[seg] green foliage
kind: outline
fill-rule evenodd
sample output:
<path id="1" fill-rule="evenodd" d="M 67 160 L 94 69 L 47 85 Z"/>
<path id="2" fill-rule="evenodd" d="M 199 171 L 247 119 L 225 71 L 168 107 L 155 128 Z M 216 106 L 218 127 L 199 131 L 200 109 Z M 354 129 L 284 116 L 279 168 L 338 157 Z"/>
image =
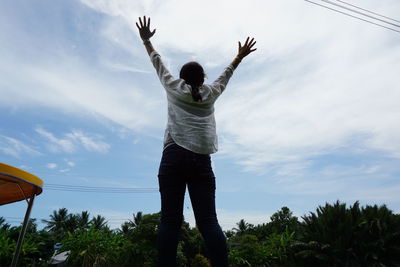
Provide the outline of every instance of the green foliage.
<path id="1" fill-rule="evenodd" d="M 291 246 L 295 240 L 295 232 L 290 232 L 288 226 L 285 231 L 281 233 L 274 233 L 270 235 L 267 239 L 265 243 L 266 247 L 266 250 L 269 255 L 269 261 L 270 266 L 292 266 L 291 262 L 293 261 L 292 251 L 291 250 Z"/>
<path id="2" fill-rule="evenodd" d="M 268 256 L 269 256 L 266 250 L 266 246 L 254 235 L 248 234 L 238 234 L 229 240 L 230 251 L 229 254 L 229 259 L 232 265 L 240 267 L 245 266 L 267 266 Z"/>
<path id="3" fill-rule="evenodd" d="M 232 266 L 273 266 L 293 266 L 292 263 L 293 258 L 290 249 L 292 242 L 294 242 L 294 232 L 290 232 L 287 228 L 283 233 L 274 233 L 264 240 L 260 240 L 254 235 L 238 235 L 233 238 L 229 239 L 230 248 L 229 257 Z"/>
<path id="4" fill-rule="evenodd" d="M 302 239 L 293 246 L 296 251 L 297 258 L 302 260 L 305 264 L 309 264 L 322 266 L 394 266 L 400 264 L 400 221 L 399 215 L 395 215 L 385 206 L 368 206 L 360 209 L 358 201 L 348 208 L 343 204 L 338 201 L 332 205 L 328 204 L 318 207 L 316 213 L 312 213 L 308 216 L 303 216 L 302 233 Z"/>
<path id="5" fill-rule="evenodd" d="M 76 228 L 81 230 L 85 230 L 89 228 L 90 226 L 90 215 L 88 211 L 84 211 L 80 213 L 82 214 L 78 214 L 74 216 L 76 220 Z"/>
<path id="6" fill-rule="evenodd" d="M 12 259 L 16 244 L 14 240 L 12 240 L 8 237 L 4 231 L 0 231 L 0 266 L 9 266 L 11 263 L 11 259 Z"/>
<path id="7" fill-rule="evenodd" d="M 68 262 L 69 266 L 113 266 L 118 262 L 122 249 L 123 240 L 121 235 L 108 232 L 97 229 L 93 226 L 88 230 L 80 230 L 74 233 L 68 232 L 66 237 L 62 242 L 62 249 L 59 251 L 69 251 Z"/>
<path id="8" fill-rule="evenodd" d="M 250 231 L 259 238 L 263 240 L 267 239 L 270 235 L 278 233 L 282 233 L 286 231 L 294 232 L 297 237 L 299 230 L 300 224 L 297 217 L 292 215 L 294 214 L 286 207 L 282 207 L 279 211 L 275 212 L 270 218 L 270 222 L 262 224 L 255 226 Z"/>
<path id="9" fill-rule="evenodd" d="M 191 263 L 191 267 L 211 267 L 211 265 L 208 259 L 201 254 L 196 254 Z"/>
<path id="10" fill-rule="evenodd" d="M 11 225 L 7 223 L 6 222 L 5 218 L 0 216 L 0 231 L 8 231 L 10 229 Z"/>
<path id="11" fill-rule="evenodd" d="M 51 257 L 48 247 L 50 246 L 52 247 L 53 242 L 46 231 L 37 231 L 37 226 L 34 219 L 30 219 L 28 222 L 25 238 L 21 248 L 19 263 L 22 266 L 31 266 L 43 264 Z M 4 229 L 0 229 L 0 266 L 10 266 L 15 250 L 17 241 L 21 228 L 21 226 L 15 226 L 13 227 L 8 227 Z"/>
<path id="12" fill-rule="evenodd" d="M 299 227 L 298 217 L 292 215 L 294 214 L 286 207 L 282 207 L 281 210 L 280 210 L 275 213 L 270 217 L 271 221 L 268 225 L 270 229 L 271 233 L 275 233 L 292 232 L 297 232 Z"/>
<path id="13" fill-rule="evenodd" d="M 161 216 L 160 213 L 141 215 L 139 220 L 134 220 L 129 229 L 123 234 L 126 241 L 124 245 L 122 258 L 124 259 L 123 264 L 127 266 L 155 266 L 157 257 L 156 243 L 160 220 Z"/>
<path id="14" fill-rule="evenodd" d="M 247 234 L 253 229 L 254 225 L 248 223 L 243 219 L 241 219 L 237 224 L 237 228 L 233 228 L 233 229 L 237 235 L 240 235 Z"/>
<path id="15" fill-rule="evenodd" d="M 109 230 L 106 219 L 102 216 L 101 215 L 97 215 L 97 216 L 92 218 L 92 219 L 88 225 L 89 225 L 93 228 L 97 230 Z"/>
<path id="16" fill-rule="evenodd" d="M 196 257 L 197 254 L 205 255 L 206 251 L 206 249 L 204 241 L 197 227 L 191 228 L 190 228 L 188 223 L 187 222 L 183 222 L 181 229 L 181 237 L 180 246 L 182 247 L 182 251 L 183 255 L 185 255 L 187 261 Z"/>
<path id="17" fill-rule="evenodd" d="M 54 235 L 54 236 L 56 240 L 60 240 L 66 236 L 67 232 L 72 232 L 76 230 L 78 226 L 78 223 L 75 216 L 68 214 L 68 210 L 65 208 L 60 208 L 58 211 L 54 210 L 52 215 L 51 213 L 50 218 L 49 220 L 41 220 L 48 225 L 44 229 L 47 230 Z"/>
<path id="18" fill-rule="evenodd" d="M 243 219 L 238 222 L 236 227 L 225 232 L 228 240 L 230 267 L 305 266 L 400 266 L 400 215 L 393 214 L 386 206 L 370 206 L 360 207 L 358 201 L 348 208 L 344 203 L 337 202 L 319 207 L 308 215 L 300 222 L 287 207 L 283 207 L 270 217 L 271 221 L 257 225 L 252 225 Z M 156 243 L 160 220 L 160 213 L 148 214 L 137 212 L 132 219 L 121 224 L 121 230 L 115 231 L 110 230 L 104 217 L 99 215 L 91 218 L 87 210 L 77 214 L 69 214 L 67 209 L 63 208 L 52 213 L 43 230 L 38 230 L 34 218 L 29 221 L 20 259 L 20 266 L 45 266 L 53 252 L 53 245 L 60 241 L 62 245 L 61 250 L 69 251 L 68 266 L 116 266 L 151 267 L 156 266 L 157 253 Z M 177 266 L 197 267 L 210 265 L 206 255 L 205 244 L 197 227 L 191 228 L 187 222 L 183 222 L 181 230 L 181 239 L 178 245 L 177 258 Z M 14 252 L 21 226 L 11 226 L 0 216 L 0 266 L 9 266 Z"/>

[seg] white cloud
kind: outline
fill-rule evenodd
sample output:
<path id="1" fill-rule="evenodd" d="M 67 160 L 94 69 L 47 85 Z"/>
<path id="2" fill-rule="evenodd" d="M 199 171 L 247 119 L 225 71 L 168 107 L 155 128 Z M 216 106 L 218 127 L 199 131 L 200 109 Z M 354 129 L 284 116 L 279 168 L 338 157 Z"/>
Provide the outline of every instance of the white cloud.
<path id="1" fill-rule="evenodd" d="M 111 146 L 107 143 L 101 141 L 99 137 L 92 137 L 87 135 L 81 131 L 79 130 L 74 130 L 70 133 L 66 134 L 66 135 L 69 139 L 74 141 L 83 145 L 84 148 L 89 151 L 100 152 L 107 152 L 110 148 Z"/>
<path id="2" fill-rule="evenodd" d="M 4 154 L 19 158 L 24 155 L 28 154 L 29 155 L 40 155 L 41 153 L 36 150 L 28 145 L 17 139 L 10 137 L 2 135 L 0 135 L 0 152 L 4 153 Z"/>
<path id="3" fill-rule="evenodd" d="M 205 65 L 208 76 L 211 81 L 235 55 L 237 42 L 248 35 L 256 37 L 258 50 L 243 61 L 216 106 L 216 114 L 220 144 L 220 157 L 233 158 L 247 170 L 259 173 L 253 177 L 243 174 L 246 179 L 255 179 L 257 183 L 246 183 L 246 188 L 253 186 L 257 192 L 280 192 L 285 201 L 292 196 L 301 196 L 292 203 L 302 202 L 306 204 L 312 198 L 322 200 L 338 198 L 398 202 L 398 181 L 390 177 L 398 177 L 398 161 L 391 167 L 380 162 L 358 166 L 353 162 L 342 164 L 333 161 L 321 167 L 314 160 L 324 156 L 346 154 L 341 160 L 379 155 L 391 160 L 400 158 L 400 106 L 397 102 L 400 97 L 398 72 L 400 64 L 399 34 L 319 8 L 302 1 L 289 1 L 255 0 L 244 6 L 243 1 L 221 0 L 188 1 L 172 0 L 165 1 L 155 0 L 82 0 L 88 7 L 105 14 L 94 17 L 80 17 L 79 11 L 75 15 L 83 25 L 91 25 L 90 32 L 85 28 L 72 28 L 77 32 L 36 30 L 43 33 L 44 41 L 35 34 L 26 30 L 23 21 L 31 21 L 13 14 L 13 21 L 8 21 L 8 16 L 0 16 L 0 94 L 0 106 L 13 108 L 36 109 L 43 107 L 69 113 L 79 117 L 89 114 L 121 126 L 120 136 L 140 140 L 147 136 L 161 135 L 165 125 L 166 111 L 165 97 L 137 33 L 134 21 L 139 15 L 150 15 L 157 30 L 153 43 L 175 75 L 181 63 L 194 59 Z M 52 151 L 71 153 L 81 150 L 104 152 L 110 151 L 110 145 L 100 136 L 79 130 L 56 134 L 38 127 L 37 132 L 47 141 Z M 242 217 L 253 225 L 270 219 L 266 211 L 218 210 L 219 220 L 224 229 L 231 229 Z M 0 136 L 0 152 L 14 157 L 39 154 L 36 150 L 17 139 Z M 399 14 L 399 0 L 354 0 L 354 4 L 394 17 Z M 89 38 L 79 38 L 78 49 L 71 51 L 61 40 L 77 39 L 81 33 Z M 236 181 L 229 191 L 243 191 L 243 181 Z M 75 163 L 68 160 L 64 169 L 59 165 L 59 172 L 69 172 Z M 124 218 L 130 213 L 115 214 L 115 219 Z M 185 214 L 193 226 L 194 218 L 185 210 Z M 82 181 L 90 178 L 80 177 Z"/>
<path id="4" fill-rule="evenodd" d="M 75 152 L 76 148 L 74 144 L 73 141 L 67 138 L 58 138 L 54 136 L 54 134 L 40 127 L 38 127 L 34 130 L 49 141 L 48 146 L 51 152 L 56 152 L 60 151 L 70 153 Z"/>
<path id="5" fill-rule="evenodd" d="M 309 158 L 323 154 L 328 154 L 338 148 L 351 146 L 355 149 L 380 150 L 399 158 L 400 144 L 400 126 L 398 122 L 400 107 L 397 102 L 400 97 L 399 79 L 396 70 L 400 68 L 400 49 L 395 44 L 398 37 L 395 33 L 314 6 L 302 1 L 253 1 L 251 5 L 244 5 L 239 1 L 162 1 L 137 1 L 133 3 L 125 0 L 103 1 L 81 0 L 89 7 L 118 18 L 118 23 L 125 19 L 125 31 L 104 31 L 106 38 L 120 40 L 119 46 L 126 49 L 133 40 L 124 38 L 131 31 L 137 35 L 133 20 L 144 13 L 152 16 L 152 25 L 158 29 L 154 39 L 155 46 L 163 50 L 171 49 L 195 54 L 201 61 L 225 64 L 234 54 L 236 41 L 248 35 L 256 36 L 258 51 L 246 58 L 235 74 L 226 92 L 217 105 L 217 118 L 220 134 L 225 138 L 220 147 L 226 154 L 234 157 L 250 171 L 263 171 L 266 165 L 282 163 L 300 164 Z M 388 14 L 400 6 L 397 2 L 388 0 L 383 2 L 363 1 L 360 5 Z M 115 23 L 110 23 L 110 28 L 115 29 Z M 221 10 L 226 11 L 221 18 Z M 176 38 L 177 32 L 183 33 Z"/>
<path id="6" fill-rule="evenodd" d="M 254 178 L 253 186 L 249 189 L 267 194 L 274 194 L 278 193 L 293 199 L 297 198 L 301 199 L 305 197 L 309 198 L 329 200 L 355 201 L 355 200 L 379 202 L 384 202 L 388 204 L 393 204 L 399 201 L 398 195 L 394 189 L 398 187 L 397 174 L 399 171 L 399 166 L 396 159 L 389 161 L 385 159 L 380 162 L 372 160 L 360 162 L 350 162 L 355 160 L 351 157 L 353 160 L 341 162 L 335 162 L 335 160 L 326 159 L 326 163 L 320 163 L 299 170 L 287 168 L 290 171 L 281 173 L 281 170 L 286 170 L 285 165 L 281 166 L 276 170 L 275 175 L 268 174 Z"/>
<path id="7" fill-rule="evenodd" d="M 332 153 L 338 149 L 349 147 L 371 153 L 382 152 L 391 157 L 400 157 L 400 126 L 398 122 L 400 107 L 397 102 L 400 97 L 400 90 L 397 70 L 400 69 L 400 50 L 396 33 L 319 8 L 304 1 L 253 1 L 248 6 L 239 1 L 222 0 L 188 1 L 172 0 L 168 1 L 82 0 L 85 5 L 97 11 L 107 14 L 98 30 L 102 39 L 98 46 L 97 60 L 102 66 L 92 66 L 85 61 L 82 55 L 57 51 L 50 56 L 58 61 L 47 59 L 45 54 L 32 65 L 17 56 L 9 58 L 1 68 L 10 79 L 2 80 L 2 102 L 17 105 L 38 105 L 64 109 L 70 112 L 91 112 L 148 136 L 160 133 L 165 124 L 165 98 L 140 41 L 134 21 L 139 15 L 148 14 L 157 30 L 154 40 L 155 47 L 165 54 L 164 59 L 175 73 L 178 65 L 194 58 L 210 67 L 210 78 L 217 75 L 236 53 L 237 40 L 242 40 L 248 35 L 256 37 L 258 50 L 243 61 L 216 107 L 218 129 L 221 139 L 221 151 L 225 156 L 234 158 L 248 170 L 262 172 L 267 168 L 280 169 L 278 165 L 300 166 L 311 158 Z M 71 132 L 69 137 L 58 138 L 48 136 L 56 150 L 71 151 L 79 144 L 92 151 L 106 151 L 108 145 L 94 144 L 79 132 Z M 362 6 L 393 17 L 400 4 L 393 0 L 377 1 L 360 1 Z M 136 79 L 128 80 L 115 76 L 126 70 Z M 102 70 L 104 66 L 110 68 L 109 72 Z M 21 83 L 21 75 L 27 79 Z"/>
<path id="8" fill-rule="evenodd" d="M 88 151 L 99 152 L 104 153 L 108 151 L 111 146 L 107 143 L 101 140 L 103 138 L 100 136 L 92 136 L 87 134 L 80 130 L 73 130 L 72 132 L 64 134 L 65 138 L 58 138 L 54 136 L 54 134 L 40 127 L 39 127 L 34 130 L 38 133 L 49 141 L 48 146 L 51 152 L 64 152 L 71 153 L 76 151 L 78 146 L 81 146 Z M 75 163 L 67 160 L 67 164 L 72 167 L 76 164 Z"/>
<path id="9" fill-rule="evenodd" d="M 54 169 L 57 168 L 57 164 L 55 163 L 49 163 L 45 166 L 50 169 Z"/>
<path id="10" fill-rule="evenodd" d="M 64 160 L 67 164 L 68 166 L 73 167 L 76 165 L 75 162 L 71 161 L 67 159 L 64 159 Z"/>

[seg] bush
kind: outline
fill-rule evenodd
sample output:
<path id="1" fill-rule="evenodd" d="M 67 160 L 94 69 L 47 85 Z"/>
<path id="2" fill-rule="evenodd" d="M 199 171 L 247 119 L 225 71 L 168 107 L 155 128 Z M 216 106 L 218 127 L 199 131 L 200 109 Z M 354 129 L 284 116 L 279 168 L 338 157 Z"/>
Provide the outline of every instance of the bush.
<path id="1" fill-rule="evenodd" d="M 191 267 L 211 267 L 211 265 L 208 259 L 202 255 L 200 254 L 196 254 L 191 263 Z"/>
<path id="2" fill-rule="evenodd" d="M 296 252 L 296 257 L 306 265 L 325 266 L 400 266 L 400 220 L 399 215 L 395 215 L 385 206 L 367 206 L 361 209 L 358 202 L 348 208 L 343 204 L 338 201 L 332 205 L 328 204 L 318 207 L 316 212 L 303 217 L 301 242 L 294 243 L 293 248 Z"/>
<path id="3" fill-rule="evenodd" d="M 119 234 L 95 229 L 93 228 L 86 230 L 81 230 L 74 233 L 68 232 L 66 238 L 61 242 L 62 246 L 61 251 L 69 251 L 69 255 L 67 259 L 69 266 L 115 266 L 119 261 L 122 248 L 122 236 Z"/>

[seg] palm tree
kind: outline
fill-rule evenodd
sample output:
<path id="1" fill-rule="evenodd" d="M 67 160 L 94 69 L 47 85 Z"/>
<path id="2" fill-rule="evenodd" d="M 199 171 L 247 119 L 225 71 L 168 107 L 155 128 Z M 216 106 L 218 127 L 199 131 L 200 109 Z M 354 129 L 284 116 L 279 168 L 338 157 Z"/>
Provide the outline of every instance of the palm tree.
<path id="1" fill-rule="evenodd" d="M 108 229 L 107 222 L 105 218 L 106 217 L 100 216 L 102 215 L 97 215 L 95 218 L 94 216 L 90 222 L 91 227 L 95 228 L 93 229 L 101 230 Z"/>
<path id="2" fill-rule="evenodd" d="M 76 217 L 77 221 L 77 225 L 79 229 L 85 230 L 89 228 L 90 222 L 89 218 L 90 216 L 89 212 L 87 211 L 82 211 L 80 215 L 79 213 Z"/>
<path id="3" fill-rule="evenodd" d="M 358 202 L 347 208 L 345 204 L 338 201 L 332 205 L 328 204 L 317 208 L 316 213 L 312 212 L 307 216 L 303 216 L 302 229 L 302 242 L 298 243 L 294 248 L 297 253 L 298 258 L 308 261 L 308 266 L 400 266 L 400 230 L 400 217 L 394 213 L 385 206 L 367 206 L 361 209 Z"/>
<path id="4" fill-rule="evenodd" d="M 237 223 L 237 228 L 234 228 L 232 229 L 236 231 L 236 234 L 244 234 L 253 227 L 253 225 L 246 222 L 244 221 L 246 220 L 242 219 Z"/>
<path id="5" fill-rule="evenodd" d="M 140 226 L 138 225 L 142 222 L 143 218 L 143 214 L 140 210 L 139 212 L 135 213 L 137 214 L 133 213 L 133 222 L 132 222 L 134 227 Z"/>
<path id="6" fill-rule="evenodd" d="M 0 230 L 7 231 L 10 227 L 11 225 L 7 223 L 6 222 L 5 218 L 0 216 Z"/>
<path id="7" fill-rule="evenodd" d="M 66 208 L 60 208 L 58 211 L 54 210 L 52 215 L 51 213 L 50 218 L 50 220 L 43 220 L 41 221 L 47 224 L 43 229 L 47 230 L 52 233 L 58 238 L 60 238 L 64 237 L 67 231 L 67 222 L 70 217 Z"/>
<path id="8" fill-rule="evenodd" d="M 133 215 L 133 220 L 129 220 L 121 225 L 121 231 L 123 234 L 127 234 L 132 230 L 136 228 L 140 225 L 143 220 L 143 213 L 140 211 L 135 214 L 134 212 Z"/>

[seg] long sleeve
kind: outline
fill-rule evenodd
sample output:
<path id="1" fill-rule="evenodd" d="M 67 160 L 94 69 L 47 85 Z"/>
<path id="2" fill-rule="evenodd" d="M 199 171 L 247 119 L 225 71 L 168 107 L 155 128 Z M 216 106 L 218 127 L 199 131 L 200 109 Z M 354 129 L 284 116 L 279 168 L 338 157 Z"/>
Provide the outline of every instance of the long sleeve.
<path id="1" fill-rule="evenodd" d="M 184 93 L 188 90 L 186 89 L 185 91 L 185 84 L 184 80 L 180 79 L 175 79 L 170 72 L 166 67 L 161 59 L 161 57 L 157 51 L 153 51 L 150 55 L 150 58 L 153 65 L 155 69 L 161 83 L 165 89 L 169 92 L 175 94 L 179 94 Z M 182 90 L 177 90 L 180 89 Z"/>
<path id="2" fill-rule="evenodd" d="M 200 88 L 199 92 L 202 96 L 203 101 L 199 102 L 194 101 L 191 92 L 191 86 L 187 84 L 184 79 L 175 79 L 165 66 L 159 54 L 155 51 L 150 53 L 150 58 L 160 80 L 167 93 L 168 105 L 168 121 L 166 130 L 164 143 L 167 144 L 168 140 L 172 139 L 176 144 L 196 153 L 205 154 L 210 154 L 215 153 L 218 149 L 218 140 L 216 132 L 216 126 L 214 114 L 214 102 L 222 92 L 227 84 L 233 72 L 233 66 L 228 66 L 220 76 L 216 79 L 212 85 L 205 84 Z"/>
<path id="3" fill-rule="evenodd" d="M 222 93 L 226 87 L 234 71 L 234 67 L 230 64 L 231 65 L 228 65 L 222 73 L 211 85 L 212 90 L 214 95 L 218 96 L 218 95 L 222 94 Z"/>

